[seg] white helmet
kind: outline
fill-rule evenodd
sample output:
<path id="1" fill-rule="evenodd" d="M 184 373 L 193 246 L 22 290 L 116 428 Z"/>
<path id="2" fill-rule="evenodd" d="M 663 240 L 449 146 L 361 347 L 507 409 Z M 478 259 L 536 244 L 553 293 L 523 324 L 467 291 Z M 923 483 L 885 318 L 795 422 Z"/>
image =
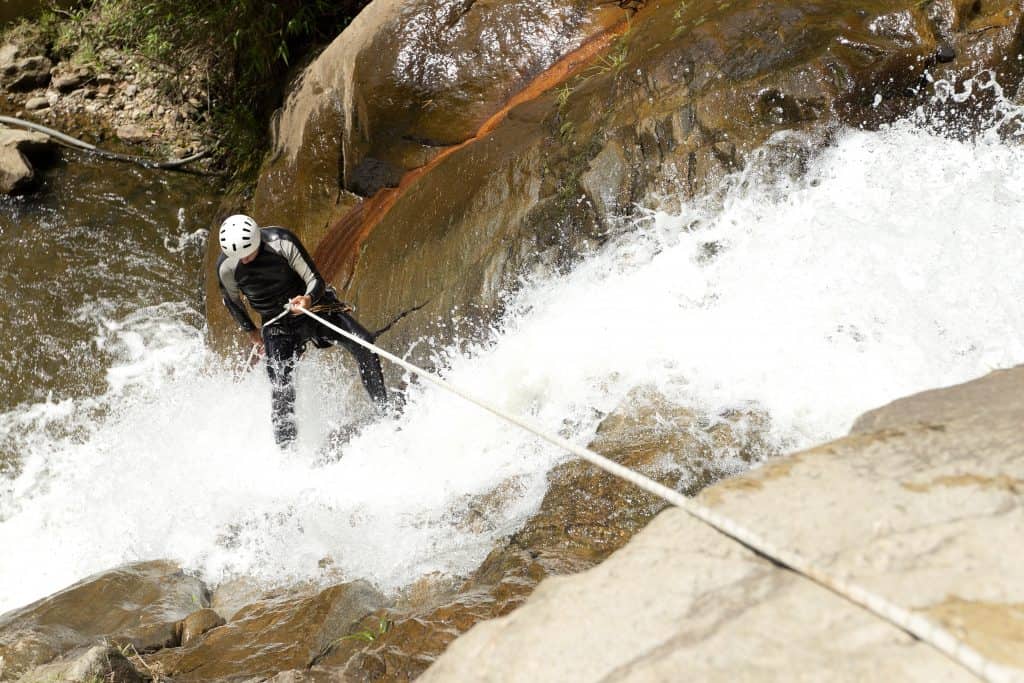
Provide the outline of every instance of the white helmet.
<path id="1" fill-rule="evenodd" d="M 223 252 L 229 259 L 242 259 L 254 253 L 258 250 L 261 241 L 260 230 L 255 220 L 248 216 L 239 214 L 231 216 L 224 220 L 220 227 L 219 235 L 220 245 Z"/>

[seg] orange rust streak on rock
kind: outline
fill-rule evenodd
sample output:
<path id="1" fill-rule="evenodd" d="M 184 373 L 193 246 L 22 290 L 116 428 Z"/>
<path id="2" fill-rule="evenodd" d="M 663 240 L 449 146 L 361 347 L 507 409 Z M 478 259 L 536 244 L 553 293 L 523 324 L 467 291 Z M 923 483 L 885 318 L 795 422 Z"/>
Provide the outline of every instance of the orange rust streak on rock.
<path id="1" fill-rule="evenodd" d="M 444 149 L 423 166 L 409 171 L 403 176 L 397 188 L 385 188 L 359 203 L 333 225 L 316 248 L 314 258 L 327 280 L 341 280 L 344 289 L 353 275 L 360 246 L 407 189 L 451 154 L 477 141 L 497 128 L 513 108 L 533 99 L 575 75 L 614 40 L 625 33 L 629 26 L 629 20 L 624 20 L 591 39 L 544 71 L 519 92 L 512 96 L 502 108 L 483 123 L 474 136 L 463 142 Z"/>

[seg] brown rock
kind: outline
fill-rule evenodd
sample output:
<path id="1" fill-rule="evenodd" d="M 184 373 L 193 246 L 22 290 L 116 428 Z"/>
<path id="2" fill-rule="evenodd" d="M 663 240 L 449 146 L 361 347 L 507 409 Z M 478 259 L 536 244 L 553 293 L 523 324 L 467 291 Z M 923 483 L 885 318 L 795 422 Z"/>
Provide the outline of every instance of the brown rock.
<path id="1" fill-rule="evenodd" d="M 213 630 L 190 646 L 158 652 L 145 658 L 149 665 L 178 681 L 201 681 L 225 678 L 268 677 L 282 671 L 305 668 L 313 664 L 324 650 L 336 639 L 349 633 L 352 625 L 370 611 L 380 608 L 386 599 L 366 583 L 357 582 L 332 587 L 311 596 L 299 597 L 285 595 L 258 601 L 241 610 L 227 624 Z"/>
<path id="2" fill-rule="evenodd" d="M 19 192 L 29 188 L 36 177 L 34 164 L 48 164 L 56 155 L 55 146 L 48 136 L 40 133 L 9 129 L 0 127 L 0 194 Z"/>
<path id="3" fill-rule="evenodd" d="M 50 70 L 53 64 L 48 58 L 41 56 L 35 56 L 8 63 L 3 69 L 7 88 L 12 91 L 27 91 L 46 86 L 50 81 L 51 77 Z"/>
<path id="4" fill-rule="evenodd" d="M 59 91 L 64 93 L 71 92 L 82 87 L 87 80 L 87 73 L 78 72 L 59 76 L 53 79 L 52 86 Z"/>
<path id="5" fill-rule="evenodd" d="M 180 644 L 187 647 L 205 633 L 226 623 L 225 619 L 212 609 L 205 608 L 189 615 L 176 626 L 176 631 L 180 630 Z"/>
<path id="6" fill-rule="evenodd" d="M 52 105 L 47 97 L 34 97 L 28 99 L 25 104 L 25 111 L 37 111 L 48 108 Z"/>
<path id="7" fill-rule="evenodd" d="M 47 662 L 77 647 L 91 645 L 101 640 L 131 645 L 140 652 L 176 645 L 175 624 L 207 601 L 206 589 L 198 580 L 187 576 L 175 565 L 165 562 L 147 562 L 127 566 L 92 577 L 49 597 L 0 617 L 0 655 L 5 661 L 5 676 L 17 676 L 33 665 Z"/>
<path id="8" fill-rule="evenodd" d="M 397 183 L 403 173 L 432 159 L 442 147 L 465 141 L 515 92 L 539 72 L 623 15 L 602 5 L 578 0 L 513 0 L 497 3 L 438 3 L 431 0 L 380 0 L 370 4 L 306 71 L 275 125 L 276 139 L 270 163 L 256 193 L 256 212 L 268 223 L 283 223 L 301 212 L 309 216 L 311 225 L 318 226 L 337 217 L 336 197 L 339 187 L 365 196 Z"/>
<path id="9" fill-rule="evenodd" d="M 116 129 L 116 134 L 119 139 L 129 143 L 139 143 L 147 141 L 152 137 L 146 129 L 139 125 L 135 124 L 126 124 Z"/>

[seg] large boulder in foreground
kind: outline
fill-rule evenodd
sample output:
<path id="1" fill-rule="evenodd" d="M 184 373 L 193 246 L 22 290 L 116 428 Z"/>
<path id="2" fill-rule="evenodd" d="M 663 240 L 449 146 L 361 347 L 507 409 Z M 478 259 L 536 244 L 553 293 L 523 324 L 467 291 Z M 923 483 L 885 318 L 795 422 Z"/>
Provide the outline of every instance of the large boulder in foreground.
<path id="1" fill-rule="evenodd" d="M 846 574 L 849 580 L 943 626 L 992 661 L 1024 676 L 1024 584 L 1020 579 L 1024 528 L 1024 444 L 1019 435 L 1024 416 L 1024 369 L 999 371 L 972 383 L 906 398 L 862 417 L 851 436 L 788 457 L 771 460 L 761 468 L 706 489 L 697 500 L 779 546 L 799 553 L 832 574 Z M 626 546 L 597 567 L 577 576 L 545 580 L 521 608 L 504 617 L 481 624 L 453 643 L 420 680 L 429 681 L 677 680 L 681 675 L 694 680 L 831 680 L 972 681 L 976 678 L 957 663 L 858 606 L 729 539 L 678 509 L 664 511 Z"/>

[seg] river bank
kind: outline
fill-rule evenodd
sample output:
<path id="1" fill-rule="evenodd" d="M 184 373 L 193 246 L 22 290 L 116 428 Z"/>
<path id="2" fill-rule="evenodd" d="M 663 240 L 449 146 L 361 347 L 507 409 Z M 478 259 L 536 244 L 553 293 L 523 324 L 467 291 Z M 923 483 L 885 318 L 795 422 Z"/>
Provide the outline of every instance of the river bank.
<path id="1" fill-rule="evenodd" d="M 38 37 L 23 29 L 12 29 L 0 36 L 0 108 L 6 115 L 33 121 L 98 146 L 161 158 L 181 158 L 214 148 L 216 138 L 208 119 L 208 90 L 198 67 L 191 72 L 169 74 L 137 57 L 109 49 L 90 62 L 61 58 L 41 44 Z"/>

